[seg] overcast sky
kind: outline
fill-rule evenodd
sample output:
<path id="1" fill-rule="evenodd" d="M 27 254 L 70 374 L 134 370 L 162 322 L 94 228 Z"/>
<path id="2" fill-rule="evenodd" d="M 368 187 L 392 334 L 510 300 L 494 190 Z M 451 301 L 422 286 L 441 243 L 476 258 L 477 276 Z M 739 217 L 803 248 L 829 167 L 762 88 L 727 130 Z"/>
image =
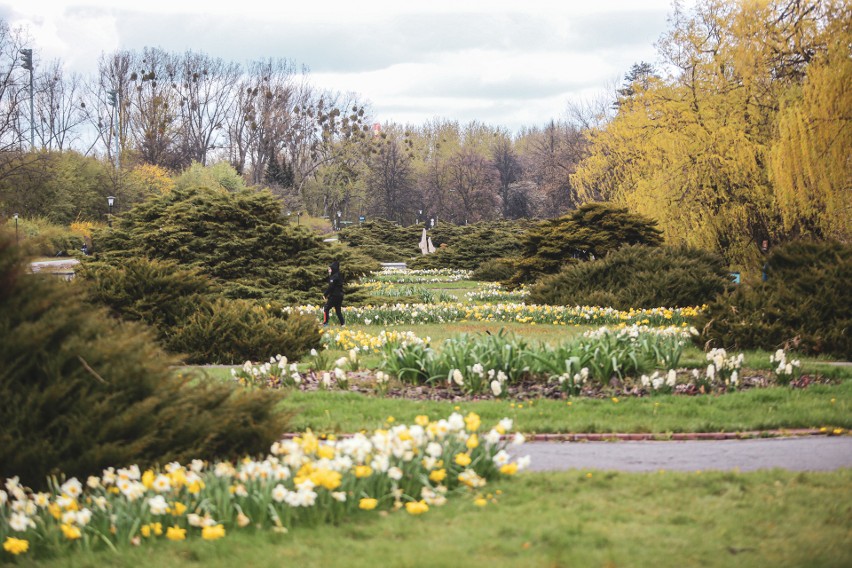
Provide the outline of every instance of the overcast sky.
<path id="1" fill-rule="evenodd" d="M 375 120 L 419 124 L 436 117 L 466 122 L 476 120 L 516 131 L 522 126 L 539 126 L 565 116 L 569 101 L 588 100 L 619 81 L 634 62 L 657 60 L 654 43 L 666 28 L 672 0 L 346 0 L 169 0 L 10 0 L 0 0 L 0 16 L 13 26 L 27 27 L 37 62 L 61 59 L 69 70 L 93 75 L 100 55 L 121 49 L 140 50 L 149 45 L 178 53 L 191 50 L 243 64 L 253 60 L 280 57 L 309 68 L 312 85 L 357 94 L 370 105 Z"/>

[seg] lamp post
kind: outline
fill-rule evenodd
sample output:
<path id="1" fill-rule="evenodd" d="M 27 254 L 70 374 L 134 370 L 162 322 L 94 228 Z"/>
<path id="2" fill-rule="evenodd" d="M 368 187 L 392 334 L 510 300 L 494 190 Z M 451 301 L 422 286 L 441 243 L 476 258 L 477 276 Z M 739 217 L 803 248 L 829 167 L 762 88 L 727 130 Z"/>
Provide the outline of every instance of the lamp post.
<path id="1" fill-rule="evenodd" d="M 18 244 L 19 240 L 18 235 L 18 221 L 19 215 L 16 212 L 13 216 L 15 221 L 16 244 Z"/>
<path id="2" fill-rule="evenodd" d="M 115 196 L 108 196 L 107 199 L 108 206 L 109 210 L 108 219 L 108 223 L 109 227 L 112 227 L 112 212 L 115 200 Z"/>
<path id="3" fill-rule="evenodd" d="M 340 231 L 342 213 L 338 209 L 336 216 L 336 230 Z"/>

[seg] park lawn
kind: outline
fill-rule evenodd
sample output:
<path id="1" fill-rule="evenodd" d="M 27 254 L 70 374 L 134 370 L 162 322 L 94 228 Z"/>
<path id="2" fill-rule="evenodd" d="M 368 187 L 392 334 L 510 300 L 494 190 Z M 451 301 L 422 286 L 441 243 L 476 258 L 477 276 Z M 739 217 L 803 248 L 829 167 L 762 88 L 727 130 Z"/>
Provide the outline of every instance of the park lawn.
<path id="1" fill-rule="evenodd" d="M 681 395 L 661 395 L 646 397 L 629 397 L 596 399 L 581 397 L 558 400 L 537 398 L 524 400 L 492 399 L 457 401 L 410 400 L 339 391 L 287 391 L 280 406 L 282 410 L 293 414 L 291 430 L 295 432 L 310 429 L 318 433 L 349 433 L 382 427 L 390 416 L 398 423 L 413 423 L 416 416 L 425 414 L 433 418 L 445 417 L 455 411 L 466 413 L 472 411 L 480 415 L 485 423 L 495 423 L 505 417 L 513 418 L 516 429 L 524 433 L 654 433 L 665 439 L 667 434 L 685 432 L 740 432 L 762 430 L 808 428 L 852 429 L 852 380 L 842 380 L 836 385 L 812 385 L 804 390 L 781 387 L 749 390 L 718 395 L 685 396 Z M 184 368 L 197 370 L 211 380 L 230 380 L 230 369 L 226 367 Z"/>
<path id="2" fill-rule="evenodd" d="M 655 433 L 664 438 L 669 433 L 692 432 L 740 432 L 760 430 L 807 428 L 852 429 L 852 380 L 836 385 L 823 385 L 800 389 L 778 388 L 756 389 L 717 396 L 683 396 L 665 395 L 638 398 L 632 397 L 597 399 L 577 397 L 566 400 L 534 399 L 524 401 L 490 400 L 456 402 L 446 401 L 419 401 L 376 397 L 336 391 L 292 391 L 281 404 L 282 409 L 293 412 L 292 431 L 312 430 L 323 433 L 348 433 L 380 427 L 392 416 L 394 422 L 412 423 L 417 415 L 427 415 L 431 418 L 445 417 L 454 411 L 479 413 L 485 424 L 495 423 L 504 417 L 513 418 L 515 429 L 524 433 Z"/>
<path id="3" fill-rule="evenodd" d="M 773 469 L 755 472 L 626 473 L 592 470 L 573 470 L 555 473 L 525 473 L 485 488 L 486 507 L 475 506 L 473 492 L 454 497 L 443 507 L 433 508 L 418 518 L 405 513 L 360 512 L 339 526 L 291 527 L 287 534 L 234 528 L 222 539 L 211 543 L 195 536 L 186 542 L 146 541 L 139 548 L 123 547 L 117 552 L 70 551 L 60 557 L 36 563 L 24 557 L 18 558 L 18 566 L 91 568 L 109 566 L 133 568 L 137 566 L 274 567 L 283 566 L 364 567 L 385 566 L 476 567 L 591 566 L 718 567 L 852 566 L 850 499 L 852 492 L 852 469 L 803 474 Z"/>

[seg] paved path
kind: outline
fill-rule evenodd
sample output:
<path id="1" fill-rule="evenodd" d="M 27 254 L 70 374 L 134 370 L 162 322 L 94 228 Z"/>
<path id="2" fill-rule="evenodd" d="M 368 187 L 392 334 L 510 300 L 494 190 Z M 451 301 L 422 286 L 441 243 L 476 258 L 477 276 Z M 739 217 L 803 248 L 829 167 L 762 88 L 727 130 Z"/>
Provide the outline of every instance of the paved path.
<path id="1" fill-rule="evenodd" d="M 47 269 L 52 271 L 61 270 L 73 270 L 80 264 L 79 259 L 64 257 L 52 260 L 48 260 L 33 262 L 31 264 L 31 268 L 33 272 L 38 272 Z"/>
<path id="2" fill-rule="evenodd" d="M 515 456 L 531 455 L 531 471 L 579 469 L 595 469 L 634 472 L 666 470 L 677 471 L 718 470 L 733 470 L 748 471 L 772 468 L 780 468 L 797 471 L 824 471 L 852 467 L 852 436 L 829 437 L 811 436 L 804 438 L 791 438 L 703 441 L 635 441 L 611 442 L 530 442 L 509 450 Z"/>

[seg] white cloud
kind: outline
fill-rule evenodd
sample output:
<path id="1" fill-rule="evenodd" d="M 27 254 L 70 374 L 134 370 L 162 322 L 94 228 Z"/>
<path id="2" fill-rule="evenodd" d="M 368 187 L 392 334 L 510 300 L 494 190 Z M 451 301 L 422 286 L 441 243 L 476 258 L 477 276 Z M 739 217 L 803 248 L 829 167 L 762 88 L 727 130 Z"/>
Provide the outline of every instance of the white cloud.
<path id="1" fill-rule="evenodd" d="M 671 0 L 598 0 L 591 2 L 553 2 L 542 0 L 431 0 L 427 2 L 316 0 L 309 2 L 178 0 L 70 0 L 0 0 L 0 13 L 10 24 L 27 26 L 38 61 L 62 60 L 68 69 L 92 75 L 102 54 L 120 49 L 139 50 L 146 46 L 181 52 L 189 49 L 241 63 L 272 57 L 286 58 L 311 69 L 311 81 L 322 88 L 355 93 L 370 101 L 377 120 L 419 123 L 437 116 L 463 121 L 475 119 L 516 129 L 523 125 L 536 126 L 563 115 L 568 100 L 604 88 L 620 78 L 635 61 L 656 59 L 653 43 L 665 29 Z"/>

